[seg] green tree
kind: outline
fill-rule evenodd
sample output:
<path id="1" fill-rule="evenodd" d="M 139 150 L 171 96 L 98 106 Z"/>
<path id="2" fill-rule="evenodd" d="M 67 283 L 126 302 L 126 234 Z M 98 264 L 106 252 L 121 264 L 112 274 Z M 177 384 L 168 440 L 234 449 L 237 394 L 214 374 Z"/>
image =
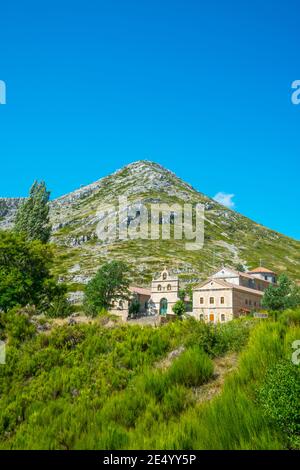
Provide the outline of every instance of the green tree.
<path id="1" fill-rule="evenodd" d="M 129 300 L 129 289 L 130 281 L 129 277 L 130 273 L 127 264 L 121 261 L 111 261 L 111 262 L 104 264 L 98 271 L 92 280 L 87 285 L 85 291 L 84 305 L 87 313 L 93 316 L 97 315 L 101 309 L 109 310 L 112 306 L 113 299 L 124 300 Z"/>
<path id="2" fill-rule="evenodd" d="M 49 203 L 50 192 L 47 191 L 45 183 L 35 181 L 32 187 L 31 187 L 29 196 L 26 200 L 20 207 L 17 212 L 14 231 L 18 233 L 24 234 L 28 240 L 39 240 L 44 243 L 48 243 L 51 232 L 51 226 L 49 222 Z"/>
<path id="3" fill-rule="evenodd" d="M 65 287 L 57 283 L 50 271 L 53 261 L 53 254 L 50 246 L 39 241 L 28 241 L 24 235 L 20 235 L 12 232 L 0 231 L 0 308 L 5 312 L 16 306 L 34 305 L 39 308 L 39 311 L 46 313 L 53 305 L 53 303 L 59 300 L 63 306 L 62 300 L 65 295 Z"/>
<path id="4" fill-rule="evenodd" d="M 263 307 L 275 312 L 282 311 L 289 308 L 293 308 L 300 305 L 300 289 L 285 273 L 279 276 L 277 284 L 270 284 L 266 290 L 265 290 L 262 302 Z"/>
<path id="5" fill-rule="evenodd" d="M 52 253 L 48 246 L 38 241 L 30 242 L 22 235 L 2 231 L 0 234 L 0 309 L 5 311 L 17 305 L 24 306 L 28 304 L 37 304 L 44 287 L 45 280 L 50 277 L 50 268 L 52 260 Z"/>
<path id="6" fill-rule="evenodd" d="M 181 317 L 183 316 L 186 310 L 185 304 L 183 300 L 179 300 L 173 305 L 172 309 L 175 314 L 179 317 Z"/>
<path id="7" fill-rule="evenodd" d="M 184 300 L 186 296 L 186 290 L 184 288 L 180 288 L 182 289 L 179 289 L 178 296 L 180 300 L 184 301 Z"/>

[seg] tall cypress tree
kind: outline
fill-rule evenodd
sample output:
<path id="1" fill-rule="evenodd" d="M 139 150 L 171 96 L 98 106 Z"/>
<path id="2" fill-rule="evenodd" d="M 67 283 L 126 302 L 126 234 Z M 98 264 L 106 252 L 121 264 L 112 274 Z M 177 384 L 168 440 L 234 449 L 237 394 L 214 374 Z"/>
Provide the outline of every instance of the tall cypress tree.
<path id="1" fill-rule="evenodd" d="M 15 226 L 15 232 L 24 234 L 28 240 L 39 240 L 44 243 L 48 243 L 51 232 L 51 226 L 49 220 L 49 204 L 50 192 L 47 190 L 46 185 L 43 181 L 39 183 L 36 180 L 31 188 L 29 196 L 25 202 L 20 207 L 17 212 Z"/>

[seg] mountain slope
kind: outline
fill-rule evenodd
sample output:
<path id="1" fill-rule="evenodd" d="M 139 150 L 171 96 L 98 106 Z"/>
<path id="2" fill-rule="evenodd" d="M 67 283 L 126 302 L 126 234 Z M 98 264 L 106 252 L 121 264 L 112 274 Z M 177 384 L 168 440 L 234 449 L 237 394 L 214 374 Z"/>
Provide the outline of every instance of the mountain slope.
<path id="1" fill-rule="evenodd" d="M 51 202 L 51 218 L 53 225 L 53 242 L 56 246 L 57 261 L 55 272 L 72 285 L 74 289 L 79 289 L 96 270 L 100 264 L 110 259 L 123 259 L 134 267 L 136 282 L 147 285 L 153 273 L 159 271 L 165 264 L 178 273 L 183 280 L 195 281 L 204 278 L 214 269 L 224 263 L 233 266 L 241 263 L 250 268 L 257 266 L 260 262 L 278 272 L 286 272 L 295 279 L 300 279 L 300 242 L 268 229 L 235 212 L 228 209 L 201 193 L 158 164 L 146 161 L 138 161 L 127 166 L 107 177 Z M 105 203 L 116 204 L 119 196 L 126 196 L 129 201 L 141 201 L 148 207 L 152 202 L 185 203 L 203 203 L 205 207 L 205 241 L 203 249 L 198 251 L 186 251 L 185 240 L 145 240 L 113 241 L 104 244 L 94 235 L 98 221 L 97 212 L 100 205 Z M 13 221 L 13 212 L 18 204 L 17 200 L 12 206 L 11 200 L 0 199 L 0 227 L 6 227 Z M 14 208 L 10 211 L 8 205 Z"/>

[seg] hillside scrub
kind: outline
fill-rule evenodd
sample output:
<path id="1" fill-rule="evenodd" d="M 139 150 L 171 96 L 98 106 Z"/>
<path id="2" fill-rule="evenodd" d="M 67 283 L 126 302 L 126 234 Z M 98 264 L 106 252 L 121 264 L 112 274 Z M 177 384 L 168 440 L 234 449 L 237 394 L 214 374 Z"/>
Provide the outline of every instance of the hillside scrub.
<path id="1" fill-rule="evenodd" d="M 157 328 L 126 325 L 105 328 L 98 324 L 56 327 L 50 334 L 29 335 L 16 345 L 11 341 L 7 347 L 7 365 L 0 367 L 0 448 L 5 449 L 190 449 L 273 449 L 289 447 L 289 441 L 275 419 L 267 415 L 259 400 L 259 391 L 271 366 L 287 357 L 290 341 L 295 337 L 294 326 L 288 326 L 281 322 L 262 321 L 251 319 L 235 320 L 227 324 L 207 325 L 192 319 L 172 322 Z M 224 387 L 220 394 L 208 402 L 197 403 L 194 389 L 213 379 L 213 359 L 233 351 L 240 352 L 238 368 L 225 379 Z M 185 350 L 165 368 L 160 368 L 156 365 L 171 352 L 180 347 Z"/>

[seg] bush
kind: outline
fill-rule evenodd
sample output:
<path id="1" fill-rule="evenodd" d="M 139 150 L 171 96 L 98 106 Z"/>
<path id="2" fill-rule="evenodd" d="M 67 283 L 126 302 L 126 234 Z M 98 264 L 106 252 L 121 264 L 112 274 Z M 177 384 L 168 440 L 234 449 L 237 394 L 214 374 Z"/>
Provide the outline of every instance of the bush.
<path id="1" fill-rule="evenodd" d="M 73 310 L 71 305 L 65 296 L 65 294 L 62 294 L 55 297 L 54 298 L 50 303 L 48 308 L 46 312 L 46 316 L 50 318 L 60 318 L 58 317 L 64 318 L 70 316 Z"/>
<path id="2" fill-rule="evenodd" d="M 213 364 L 211 360 L 199 347 L 196 346 L 183 352 L 172 364 L 168 372 L 168 378 L 172 383 L 184 385 L 188 387 L 201 385 L 209 380 L 213 373 Z"/>
<path id="3" fill-rule="evenodd" d="M 173 312 L 179 317 L 182 317 L 184 314 L 186 310 L 185 304 L 183 300 L 178 300 L 174 305 L 172 308 Z"/>
<path id="4" fill-rule="evenodd" d="M 27 313 L 23 312 L 23 311 L 20 307 L 16 307 L 5 314 L 3 322 L 5 326 L 4 329 L 4 333 L 8 338 L 10 344 L 18 343 L 25 340 L 33 337 L 36 333 L 36 329 L 34 325 L 30 322 L 30 318 Z"/>
<path id="5" fill-rule="evenodd" d="M 290 360 L 283 360 L 270 368 L 263 385 L 259 391 L 259 399 L 266 416 L 274 420 L 287 436 L 291 447 L 300 448 L 300 442 L 300 371 L 299 366 L 294 365 Z"/>

